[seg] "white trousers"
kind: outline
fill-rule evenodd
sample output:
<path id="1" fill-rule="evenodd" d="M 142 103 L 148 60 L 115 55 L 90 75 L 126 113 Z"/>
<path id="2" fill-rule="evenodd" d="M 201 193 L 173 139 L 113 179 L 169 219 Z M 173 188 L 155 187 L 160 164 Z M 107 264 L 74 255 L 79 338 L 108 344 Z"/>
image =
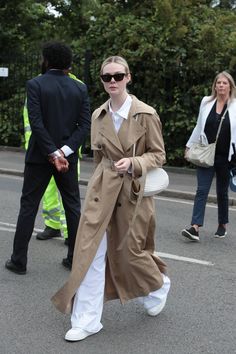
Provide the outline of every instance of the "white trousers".
<path id="1" fill-rule="evenodd" d="M 99 246 L 94 259 L 86 275 L 76 293 L 73 305 L 71 320 L 72 328 L 79 328 L 95 334 L 102 329 L 101 319 L 102 315 L 104 298 L 105 275 L 107 244 L 107 235 L 106 232 Z M 162 287 L 159 289 L 150 293 L 146 296 L 137 298 L 143 304 L 145 309 L 149 309 L 160 304 L 161 303 L 166 300 L 170 287 L 170 280 L 166 275 L 162 274 L 164 283 Z"/>

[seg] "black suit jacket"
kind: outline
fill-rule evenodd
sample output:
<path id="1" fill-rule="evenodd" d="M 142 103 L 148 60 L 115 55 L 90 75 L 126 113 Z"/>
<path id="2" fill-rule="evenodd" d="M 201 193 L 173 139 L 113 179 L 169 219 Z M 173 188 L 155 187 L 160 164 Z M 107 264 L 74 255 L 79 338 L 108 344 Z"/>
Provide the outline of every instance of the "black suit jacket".
<path id="1" fill-rule="evenodd" d="M 67 157 L 69 162 L 76 162 L 78 158 L 78 149 L 83 143 L 89 131 L 91 119 L 89 102 L 86 85 L 65 75 L 61 70 L 48 70 L 45 74 L 35 77 L 27 82 L 27 105 L 32 134 L 30 139 L 25 161 L 28 163 L 46 163 L 48 160 L 48 155 L 64 145 L 68 146 L 75 152 Z"/>

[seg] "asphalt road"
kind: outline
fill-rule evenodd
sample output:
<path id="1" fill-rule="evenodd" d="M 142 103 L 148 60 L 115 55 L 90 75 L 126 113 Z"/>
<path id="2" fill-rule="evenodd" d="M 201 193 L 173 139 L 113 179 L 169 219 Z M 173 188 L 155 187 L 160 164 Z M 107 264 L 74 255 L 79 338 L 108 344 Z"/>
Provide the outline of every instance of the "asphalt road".
<path id="1" fill-rule="evenodd" d="M 70 316 L 61 314 L 55 310 L 50 301 L 51 296 L 68 276 L 68 271 L 61 266 L 61 259 L 67 254 L 62 240 L 37 241 L 33 235 L 29 249 L 28 273 L 24 276 L 14 275 L 4 268 L 5 260 L 10 256 L 16 220 L 19 209 L 19 201 L 22 183 L 21 177 L 0 176 L 0 205 L 1 209 L 0 222 L 1 260 L 0 275 L 1 292 L 0 301 L 0 354 L 78 354 L 198 354 L 202 353 L 221 354 L 236 354 L 236 298 L 235 294 L 236 276 L 236 260 L 235 255 L 236 247 L 235 226 L 236 207 L 230 207 L 230 223 L 227 238 L 220 240 L 213 237 L 216 228 L 217 210 L 215 205 L 208 205 L 206 212 L 206 224 L 200 235 L 201 243 L 193 243 L 183 240 L 180 236 L 180 231 L 190 220 L 193 202 L 184 200 L 156 197 L 157 215 L 157 249 L 167 262 L 172 284 L 166 307 L 158 317 L 152 319 L 146 315 L 141 305 L 135 299 L 122 306 L 117 300 L 106 303 L 104 307 L 103 320 L 104 329 L 98 334 L 76 343 L 68 343 L 64 341 L 64 334 L 70 327 Z M 39 212 L 35 227 L 43 229 L 43 223 Z M 84 197 L 85 187 L 81 186 L 81 196 Z"/>

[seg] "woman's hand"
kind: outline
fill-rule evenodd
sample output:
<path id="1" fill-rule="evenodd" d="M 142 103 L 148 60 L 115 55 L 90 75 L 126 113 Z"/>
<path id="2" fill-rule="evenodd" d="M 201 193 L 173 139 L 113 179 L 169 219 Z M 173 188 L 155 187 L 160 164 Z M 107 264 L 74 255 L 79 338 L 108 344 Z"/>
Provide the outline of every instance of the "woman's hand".
<path id="1" fill-rule="evenodd" d="M 121 159 L 114 164 L 115 167 L 118 173 L 126 173 L 128 170 L 131 164 L 131 160 L 128 158 L 123 158 Z"/>
<path id="2" fill-rule="evenodd" d="M 184 158 L 186 158 L 186 155 L 189 149 L 187 146 L 185 149 Z"/>

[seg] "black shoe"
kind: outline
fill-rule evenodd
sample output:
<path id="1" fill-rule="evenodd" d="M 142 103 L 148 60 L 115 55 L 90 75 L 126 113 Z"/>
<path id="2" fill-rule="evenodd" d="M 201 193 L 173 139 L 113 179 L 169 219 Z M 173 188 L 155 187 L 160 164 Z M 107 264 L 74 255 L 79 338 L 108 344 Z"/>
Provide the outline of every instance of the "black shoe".
<path id="1" fill-rule="evenodd" d="M 195 242 L 200 240 L 199 238 L 199 234 L 195 229 L 194 227 L 189 227 L 191 228 L 182 230 L 182 234 L 185 238 L 186 237 L 192 241 L 196 241 Z"/>
<path id="2" fill-rule="evenodd" d="M 225 238 L 225 237 L 227 234 L 227 232 L 224 226 L 220 225 L 219 225 L 217 230 L 214 236 L 216 238 Z"/>
<path id="3" fill-rule="evenodd" d="M 54 229 L 48 226 L 46 226 L 44 231 L 39 233 L 36 235 L 36 239 L 41 240 L 46 240 L 51 239 L 55 237 L 61 237 L 61 231 L 58 229 Z"/>
<path id="4" fill-rule="evenodd" d="M 64 239 L 64 243 L 67 247 L 69 243 L 68 242 L 68 238 Z"/>
<path id="5" fill-rule="evenodd" d="M 71 270 L 72 266 L 72 261 L 71 260 L 67 258 L 63 258 L 62 263 L 63 266 L 68 269 Z"/>
<path id="6" fill-rule="evenodd" d="M 12 272 L 16 273 L 17 274 L 26 274 L 26 268 L 19 267 L 14 264 L 11 259 L 8 259 L 5 264 L 5 268 Z"/>

